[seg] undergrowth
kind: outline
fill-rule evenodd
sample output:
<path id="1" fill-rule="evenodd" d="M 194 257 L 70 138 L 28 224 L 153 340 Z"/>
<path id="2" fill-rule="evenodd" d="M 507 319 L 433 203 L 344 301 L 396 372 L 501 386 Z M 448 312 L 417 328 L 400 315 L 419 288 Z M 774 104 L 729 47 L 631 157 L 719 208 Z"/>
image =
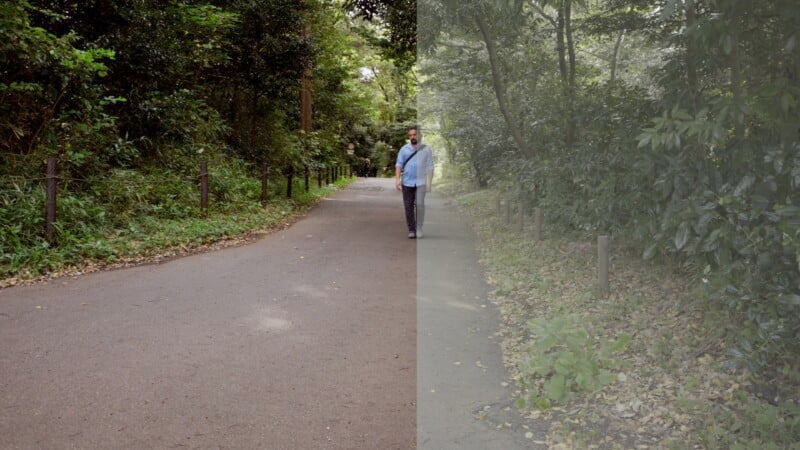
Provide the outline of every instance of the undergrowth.
<path id="1" fill-rule="evenodd" d="M 59 188 L 54 238 L 52 245 L 44 237 L 45 188 L 38 180 L 29 181 L 19 180 L 0 192 L 0 278 L 2 286 L 56 274 L 68 268 L 92 267 L 123 262 L 137 262 L 145 258 L 195 249 L 221 240 L 245 235 L 254 231 L 271 229 L 304 211 L 322 197 L 352 180 L 344 178 L 331 185 L 318 187 L 314 179 L 307 193 L 302 178 L 294 178 L 292 199 L 286 198 L 286 179 L 274 177 L 270 180 L 268 205 L 261 205 L 261 182 L 248 174 L 242 167 L 232 166 L 211 174 L 209 182 L 209 211 L 201 211 L 197 179 L 183 178 L 167 170 L 155 170 L 150 173 L 123 170 L 113 171 L 104 179 L 66 182 Z"/>
<path id="2" fill-rule="evenodd" d="M 494 191 L 458 192 L 452 185 L 448 189 L 479 235 L 482 257 L 495 302 L 502 313 L 504 361 L 517 386 L 517 405 L 533 418 L 547 416 L 553 425 L 547 443 L 553 448 L 704 448 L 716 449 L 800 448 L 800 414 L 795 365 L 789 363 L 772 371 L 781 375 L 767 379 L 730 364 L 730 344 L 737 341 L 737 315 L 702 298 L 703 291 L 674 268 L 643 261 L 638 255 L 628 254 L 612 241 L 611 292 L 603 296 L 596 287 L 597 268 L 594 235 L 563 232 L 546 226 L 541 242 L 533 242 L 531 225 L 517 233 L 515 219 L 507 224 L 503 214 L 497 214 Z"/>

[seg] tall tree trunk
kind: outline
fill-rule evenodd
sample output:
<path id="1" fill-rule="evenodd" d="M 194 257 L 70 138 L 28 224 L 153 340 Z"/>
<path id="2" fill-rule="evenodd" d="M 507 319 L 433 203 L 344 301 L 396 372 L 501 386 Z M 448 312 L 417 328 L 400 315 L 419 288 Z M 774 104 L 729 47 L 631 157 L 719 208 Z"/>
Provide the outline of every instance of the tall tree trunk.
<path id="1" fill-rule="evenodd" d="M 249 149 L 250 155 L 256 155 L 256 149 L 258 142 L 258 95 L 254 94 L 251 100 L 250 122 L 249 137 Z"/>
<path id="2" fill-rule="evenodd" d="M 568 79 L 570 91 L 573 92 L 575 85 L 575 70 L 576 72 L 575 51 L 573 37 L 573 30 L 571 26 L 571 0 L 564 0 L 564 30 L 566 37 L 567 50 L 569 62 L 568 72 L 569 79 Z"/>
<path id="3" fill-rule="evenodd" d="M 312 122 L 312 112 L 311 69 L 307 62 L 304 66 L 300 84 L 301 95 L 300 96 L 300 110 L 301 115 L 300 122 L 300 130 L 305 133 L 311 132 Z M 307 41 L 310 37 L 310 23 L 305 23 L 302 32 L 303 39 Z"/>
<path id="4" fill-rule="evenodd" d="M 733 32 L 732 37 L 732 45 L 730 58 L 731 62 L 731 90 L 734 104 L 737 108 L 737 113 L 734 118 L 735 122 L 734 126 L 736 139 L 740 143 L 744 141 L 744 123 L 740 114 L 744 96 L 743 91 L 741 59 L 739 48 L 739 43 L 737 35 Z"/>
<path id="5" fill-rule="evenodd" d="M 564 14 L 564 29 L 566 37 L 567 51 L 569 60 L 568 75 L 568 82 L 566 88 L 568 112 L 567 111 L 566 148 L 568 155 L 573 150 L 577 137 L 577 118 L 575 112 L 575 96 L 576 92 L 575 79 L 576 66 L 574 42 L 573 39 L 573 31 L 571 25 L 571 0 L 564 0 L 563 4 Z"/>
<path id="6" fill-rule="evenodd" d="M 568 74 L 566 58 L 566 50 L 565 35 L 564 31 L 565 27 L 564 12 L 561 4 L 559 4 L 556 22 L 556 48 L 558 55 L 560 73 L 561 77 L 562 85 L 566 86 L 568 82 Z"/>
<path id="7" fill-rule="evenodd" d="M 611 70 L 610 81 L 613 83 L 616 79 L 616 73 L 618 61 L 619 51 L 625 35 L 627 30 L 623 29 L 618 36 L 613 50 L 611 65 Z"/>
<path id="8" fill-rule="evenodd" d="M 527 158 L 533 158 L 533 151 L 528 147 L 523 138 L 516 119 L 516 115 L 511 109 L 507 100 L 505 85 L 500 69 L 500 62 L 494 42 L 487 23 L 481 14 L 475 13 L 474 18 L 478 26 L 487 49 L 492 75 L 492 82 L 496 98 L 505 122 L 519 151 Z"/>
<path id="9" fill-rule="evenodd" d="M 687 35 L 686 40 L 687 81 L 692 104 L 692 112 L 696 112 L 698 108 L 699 94 L 696 60 L 697 54 L 695 42 L 693 36 Z M 685 14 L 686 28 L 692 30 L 696 23 L 696 11 L 695 0 L 687 0 Z"/>

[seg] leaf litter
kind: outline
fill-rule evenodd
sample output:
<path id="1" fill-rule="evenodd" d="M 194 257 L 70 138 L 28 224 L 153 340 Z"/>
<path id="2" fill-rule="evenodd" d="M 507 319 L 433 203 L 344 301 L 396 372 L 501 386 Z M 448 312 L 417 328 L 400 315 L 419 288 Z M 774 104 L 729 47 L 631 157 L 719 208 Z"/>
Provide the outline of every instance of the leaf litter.
<path id="1" fill-rule="evenodd" d="M 759 437 L 757 429 L 737 437 L 737 432 L 748 426 L 747 405 L 764 405 L 763 401 L 752 394 L 752 378 L 746 370 L 728 368 L 724 334 L 714 330 L 721 322 L 712 305 L 699 303 L 685 278 L 663 267 L 657 267 L 621 252 L 614 254 L 611 265 L 612 289 L 604 298 L 596 288 L 596 252 L 590 235 L 568 237 L 548 235 L 537 244 L 528 236 L 507 230 L 499 217 L 493 217 L 493 194 L 487 190 L 456 198 L 457 207 L 467 216 L 479 237 L 481 257 L 492 292 L 490 302 L 500 310 L 502 327 L 495 337 L 500 338 L 504 361 L 526 420 L 549 423 L 549 431 L 543 440 L 551 448 L 727 448 L 734 443 L 748 448 L 769 440 L 770 436 Z M 591 389 L 562 392 L 573 373 L 557 379 L 564 367 L 556 365 L 532 372 L 524 368 L 542 355 L 530 354 L 545 336 L 536 336 L 531 325 L 537 319 L 548 321 L 568 317 L 569 326 L 584 331 L 590 354 L 600 352 L 604 344 L 626 343 L 607 355 L 597 372 L 609 371 L 608 382 Z M 564 342 L 554 342 L 547 354 L 564 354 L 568 347 Z M 563 401 L 549 401 L 547 388 L 551 394 L 563 394 Z M 794 416 L 777 414 L 777 420 L 799 420 Z M 795 448 L 789 439 L 786 448 Z"/>

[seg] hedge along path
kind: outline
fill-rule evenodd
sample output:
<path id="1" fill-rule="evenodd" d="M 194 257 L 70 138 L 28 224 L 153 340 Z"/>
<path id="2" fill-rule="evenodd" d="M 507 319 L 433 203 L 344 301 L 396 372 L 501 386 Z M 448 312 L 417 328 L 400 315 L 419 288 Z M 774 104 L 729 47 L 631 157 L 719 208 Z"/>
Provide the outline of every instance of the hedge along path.
<path id="1" fill-rule="evenodd" d="M 482 257 L 493 292 L 493 301 L 500 307 L 503 320 L 504 361 L 517 388 L 516 394 L 531 420 L 548 419 L 552 424 L 546 439 L 549 448 L 623 447 L 628 448 L 686 448 L 696 445 L 707 448 L 727 448 L 737 443 L 752 447 L 773 444 L 782 449 L 797 443 L 800 421 L 787 404 L 774 406 L 752 394 L 757 390 L 745 371 L 726 369 L 725 329 L 736 326 L 726 321 L 725 313 L 694 299 L 687 282 L 676 274 L 615 250 L 609 267 L 611 282 L 607 297 L 598 289 L 597 250 L 592 236 L 564 236 L 550 229 L 542 242 L 503 227 L 507 222 L 498 209 L 493 193 L 481 190 L 456 197 L 463 214 L 468 216 L 480 238 Z M 571 363 L 571 355 L 579 355 L 592 364 Z M 544 333 L 552 333 L 557 342 L 550 346 Z M 553 358 L 540 358 L 544 347 Z M 583 384 L 591 389 L 581 389 L 580 379 L 594 380 Z M 559 331 L 548 328 L 546 324 L 559 324 Z"/>

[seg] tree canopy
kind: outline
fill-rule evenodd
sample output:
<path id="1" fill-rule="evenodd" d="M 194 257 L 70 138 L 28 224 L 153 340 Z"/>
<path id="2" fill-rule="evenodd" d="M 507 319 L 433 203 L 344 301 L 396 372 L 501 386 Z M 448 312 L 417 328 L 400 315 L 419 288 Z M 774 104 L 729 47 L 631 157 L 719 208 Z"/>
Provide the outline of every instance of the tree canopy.
<path id="1" fill-rule="evenodd" d="M 253 197 L 258 190 L 252 186 L 265 163 L 274 177 L 291 171 L 354 164 L 369 157 L 380 170 L 388 164 L 404 136 L 398 129 L 416 120 L 414 74 L 409 64 L 410 41 L 387 54 L 386 24 L 396 19 L 393 9 L 380 9 L 372 21 L 359 17 L 342 1 L 237 0 L 179 1 L 106 0 L 83 2 L 60 0 L 13 0 L 0 2 L 0 207 L 1 267 L 8 269 L 38 258 L 27 253 L 31 248 L 46 251 L 41 232 L 43 159 L 58 157 L 61 202 L 82 205 L 62 208 L 79 215 L 61 214 L 57 227 L 62 242 L 129 229 L 145 217 L 175 219 L 199 214 L 192 198 L 199 161 L 206 161 L 227 177 L 212 178 L 211 193 L 218 198 Z M 312 96 L 312 125 L 308 133 L 300 133 L 300 95 L 305 82 Z M 350 142 L 355 145 L 355 156 L 344 152 Z"/>
<path id="2" fill-rule="evenodd" d="M 573 230 L 594 230 L 622 235 L 647 258 L 658 258 L 679 264 L 697 283 L 706 300 L 725 306 L 745 325 L 731 351 L 737 361 L 756 369 L 796 352 L 800 328 L 800 203 L 797 197 L 800 169 L 799 109 L 800 93 L 800 12 L 793 1 L 612 0 L 597 2 L 571 0 L 473 1 L 426 0 L 419 3 L 420 31 L 422 120 L 439 132 L 452 162 L 465 168 L 478 184 L 508 188 L 521 182 L 530 204 L 547 210 L 548 221 Z"/>

